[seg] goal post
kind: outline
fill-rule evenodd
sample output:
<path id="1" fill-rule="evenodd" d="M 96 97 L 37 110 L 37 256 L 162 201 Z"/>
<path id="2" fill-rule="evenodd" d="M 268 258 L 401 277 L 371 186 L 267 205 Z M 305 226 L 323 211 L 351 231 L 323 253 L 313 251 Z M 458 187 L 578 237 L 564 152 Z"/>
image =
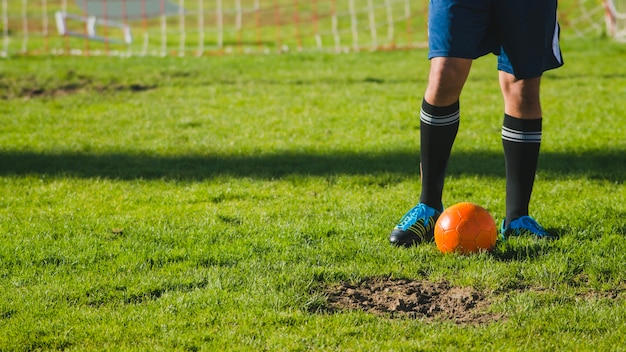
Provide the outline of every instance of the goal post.
<path id="1" fill-rule="evenodd" d="M 606 24 L 606 28 L 608 35 L 612 37 L 621 42 L 626 42 L 626 0 L 604 0 Z"/>
<path id="2" fill-rule="evenodd" d="M 70 14 L 59 11 L 55 12 L 55 20 L 58 33 L 62 36 L 72 36 L 94 40 L 103 42 L 131 44 L 132 42 L 132 37 L 129 26 L 123 23 L 96 16 L 86 16 Z M 106 36 L 100 36 L 97 27 L 106 27 L 109 29 L 116 29 L 120 31 L 119 38 L 110 34 L 108 29 Z M 67 22 L 75 21 L 79 22 L 79 27 L 83 27 L 85 30 L 73 31 Z"/>

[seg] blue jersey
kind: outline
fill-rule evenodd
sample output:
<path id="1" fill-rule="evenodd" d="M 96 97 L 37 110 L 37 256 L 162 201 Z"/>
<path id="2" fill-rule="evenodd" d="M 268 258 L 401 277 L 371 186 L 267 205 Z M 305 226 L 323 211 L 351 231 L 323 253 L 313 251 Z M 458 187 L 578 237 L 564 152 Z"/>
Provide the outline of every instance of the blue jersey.
<path id="1" fill-rule="evenodd" d="M 513 74 L 519 79 L 539 77 L 544 71 L 562 66 L 563 62 L 559 45 L 559 27 L 557 19 L 557 0 L 430 0 L 428 29 L 429 33 L 429 59 L 435 57 L 452 57 L 472 59 L 491 53 L 498 55 L 498 69 Z"/>

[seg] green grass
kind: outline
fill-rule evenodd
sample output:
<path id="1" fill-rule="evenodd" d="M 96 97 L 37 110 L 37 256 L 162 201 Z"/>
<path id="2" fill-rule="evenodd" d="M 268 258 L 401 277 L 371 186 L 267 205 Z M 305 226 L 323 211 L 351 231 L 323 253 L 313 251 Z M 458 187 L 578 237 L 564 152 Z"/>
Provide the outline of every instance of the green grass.
<path id="1" fill-rule="evenodd" d="M 543 225 L 561 234 L 561 239 L 548 243 L 520 237 L 498 245 L 494 253 L 469 256 L 441 255 L 432 243 L 408 249 L 391 248 L 387 241 L 388 232 L 418 196 L 419 105 L 428 68 L 425 51 L 332 55 L 318 54 L 184 58 L 25 57 L 1 62 L 0 73 L 0 350 L 551 350 L 621 350 L 626 343 L 621 327 L 626 323 L 626 205 L 626 132 L 624 128 L 626 81 L 625 46 L 605 41 L 564 41 L 565 67 L 546 73 L 543 84 L 544 140 L 531 212 Z M 487 207 L 499 223 L 504 214 L 504 167 L 500 138 L 502 106 L 493 56 L 476 61 L 462 97 L 462 124 L 449 166 L 444 203 L 471 201 Z M 507 318 L 479 326 L 384 317 L 356 311 L 327 313 L 325 287 L 380 276 L 449 282 L 456 286 L 473 286 L 488 294 L 494 312 Z"/>

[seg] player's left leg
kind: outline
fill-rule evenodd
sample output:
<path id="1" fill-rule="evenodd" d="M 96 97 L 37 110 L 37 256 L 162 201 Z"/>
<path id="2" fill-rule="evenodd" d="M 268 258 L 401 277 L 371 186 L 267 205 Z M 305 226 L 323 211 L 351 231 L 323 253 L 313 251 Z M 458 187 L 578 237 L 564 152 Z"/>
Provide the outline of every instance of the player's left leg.
<path id="1" fill-rule="evenodd" d="M 540 89 L 541 77 L 544 71 L 559 67 L 563 64 L 559 43 L 559 27 L 557 19 L 557 0 L 529 0 L 522 2 L 501 1 L 496 3 L 499 29 L 501 33 L 501 50 L 498 62 L 500 84 L 505 104 L 505 113 L 502 130 L 502 137 L 506 166 L 506 216 L 502 226 L 502 236 L 530 233 L 543 238 L 553 237 L 528 215 L 529 204 L 536 172 L 542 134 L 542 113 L 540 101 Z"/>
<path id="2" fill-rule="evenodd" d="M 523 232 L 529 232 L 540 237 L 551 236 L 536 221 L 529 216 L 529 205 L 535 177 L 542 135 L 542 115 L 539 92 L 541 77 L 526 79 L 516 79 L 514 75 L 500 70 L 499 78 L 505 104 L 505 114 L 502 129 L 502 140 L 505 158 L 506 170 L 506 217 L 502 226 L 502 236 L 521 234 Z"/>

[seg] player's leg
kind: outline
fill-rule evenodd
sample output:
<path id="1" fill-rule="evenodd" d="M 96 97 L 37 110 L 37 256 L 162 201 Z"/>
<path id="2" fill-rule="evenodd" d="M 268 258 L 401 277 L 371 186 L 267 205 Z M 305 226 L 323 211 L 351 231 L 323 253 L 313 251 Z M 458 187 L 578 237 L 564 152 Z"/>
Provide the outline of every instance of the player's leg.
<path id="1" fill-rule="evenodd" d="M 458 102 L 462 89 L 467 79 L 472 63 L 471 59 L 448 57 L 433 57 L 430 62 L 430 68 L 427 87 L 423 98 L 430 104 L 436 106 L 448 106 Z"/>
<path id="2" fill-rule="evenodd" d="M 541 77 L 528 78 L 524 79 L 518 79 L 512 74 L 503 71 L 499 71 L 499 82 L 503 97 L 505 114 L 521 119 L 540 119 L 542 116 L 542 111 L 540 99 L 540 89 Z"/>
<path id="3" fill-rule="evenodd" d="M 539 93 L 540 77 L 520 80 L 515 78 L 512 74 L 500 71 L 499 76 L 505 103 L 505 113 L 502 128 L 502 141 L 504 152 L 506 168 L 506 215 L 503 225 L 504 229 L 510 228 L 512 221 L 520 219 L 531 222 L 532 218 L 528 218 L 529 212 L 529 204 L 533 187 L 539 154 L 542 135 L 542 116 Z M 542 235 L 545 231 L 537 224 L 530 224 L 532 232 Z"/>
<path id="4" fill-rule="evenodd" d="M 459 99 L 462 88 L 468 76 L 472 61 L 468 59 L 436 57 L 432 59 L 428 85 L 420 111 L 420 127 L 421 187 L 420 202 L 405 215 L 391 233 L 389 239 L 392 244 L 408 246 L 413 244 L 431 240 L 435 223 L 439 215 L 443 211 L 442 196 L 446 167 L 459 125 L 460 112 L 459 107 Z"/>
<path id="5" fill-rule="evenodd" d="M 503 222 L 501 231 L 503 236 L 516 235 L 529 232 L 539 237 L 553 237 L 542 228 L 529 214 L 529 205 L 536 173 L 542 135 L 542 114 L 540 100 L 540 77 L 519 80 L 512 74 L 500 71 L 499 78 L 505 104 L 505 113 L 502 128 L 502 142 L 504 151 L 506 170 L 506 216 Z"/>
<path id="6" fill-rule="evenodd" d="M 422 180 L 421 187 L 420 202 L 425 204 L 439 211 L 443 211 L 442 196 L 446 167 L 459 126 L 460 116 L 460 109 L 459 98 L 463 87 L 467 79 L 472 63 L 471 59 L 437 57 L 432 59 L 428 83 L 420 112 L 420 145 L 421 175 Z"/>
<path id="7" fill-rule="evenodd" d="M 496 8 L 502 39 L 502 48 L 498 61 L 500 84 L 505 104 L 505 113 L 502 130 L 502 137 L 506 166 L 506 217 L 502 225 L 503 236 L 531 233 L 539 237 L 551 237 L 529 214 L 529 204 L 535 178 L 542 134 L 542 113 L 540 101 L 540 89 L 541 77 L 544 71 L 558 67 L 563 64 L 558 43 L 559 29 L 556 14 L 556 0 L 528 0 L 524 2 L 498 2 Z"/>
<path id="8" fill-rule="evenodd" d="M 459 97 L 471 66 L 472 60 L 497 49 L 495 37 L 488 31 L 492 24 L 493 12 L 492 0 L 430 0 L 429 5 L 429 58 L 431 62 L 428 84 L 420 111 L 420 146 L 422 188 L 418 204 L 407 213 L 393 230 L 389 238 L 391 244 L 407 246 L 432 239 L 435 222 L 443 209 L 442 194 L 445 172 L 450 153 L 459 125 Z"/>

